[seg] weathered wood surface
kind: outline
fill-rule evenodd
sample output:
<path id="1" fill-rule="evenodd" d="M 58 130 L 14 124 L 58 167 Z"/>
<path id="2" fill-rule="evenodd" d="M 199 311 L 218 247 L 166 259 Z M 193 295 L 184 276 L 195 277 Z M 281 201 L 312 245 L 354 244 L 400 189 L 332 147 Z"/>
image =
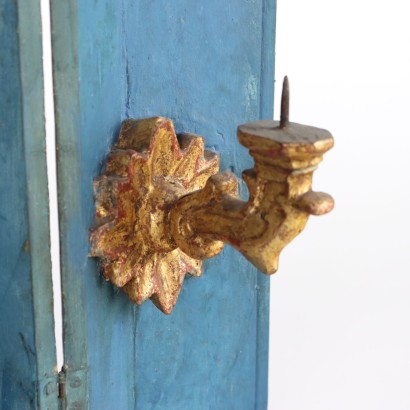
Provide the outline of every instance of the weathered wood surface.
<path id="1" fill-rule="evenodd" d="M 203 277 L 187 279 L 182 289 L 178 304 L 170 316 L 165 316 L 149 303 L 137 308 L 121 293 L 99 275 L 95 261 L 89 258 L 88 230 L 93 224 L 93 206 L 92 180 L 101 172 L 104 158 L 118 133 L 122 119 L 160 115 L 172 118 L 178 132 L 188 131 L 204 135 L 208 148 L 221 152 L 221 168 L 237 172 L 252 165 L 252 161 L 236 140 L 236 125 L 247 121 L 272 116 L 275 1 L 271 0 L 213 0 L 201 4 L 187 0 L 153 2 L 147 0 L 115 2 L 110 1 L 88 2 L 51 0 L 52 10 L 60 203 L 65 356 L 67 367 L 67 402 L 102 409 L 123 408 L 154 409 L 262 409 L 266 407 L 268 331 L 268 281 L 229 247 L 217 258 L 205 263 Z"/>
<path id="2" fill-rule="evenodd" d="M 45 136 L 43 105 L 42 59 L 41 36 L 40 2 L 0 0 L 0 36 L 2 47 L 0 54 L 0 269 L 0 409 L 56 409 L 58 405 L 56 364 L 53 322 L 51 268 L 49 242 L 48 199 L 46 169 Z"/>

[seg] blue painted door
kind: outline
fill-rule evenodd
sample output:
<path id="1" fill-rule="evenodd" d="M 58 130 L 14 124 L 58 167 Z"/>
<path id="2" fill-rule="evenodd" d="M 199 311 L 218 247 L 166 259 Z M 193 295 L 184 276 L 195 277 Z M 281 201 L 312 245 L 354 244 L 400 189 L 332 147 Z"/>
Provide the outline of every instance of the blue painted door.
<path id="1" fill-rule="evenodd" d="M 0 409 L 56 409 L 58 405 L 57 373 L 54 337 L 48 208 L 43 95 L 40 1 L 20 1 L 0 0 L 0 41 L 2 45 L 0 53 L 0 290 Z"/>
<path id="2" fill-rule="evenodd" d="M 268 308 L 269 290 L 267 279 L 259 273 L 240 255 L 227 247 L 221 255 L 205 263 L 203 277 L 186 279 L 175 309 L 170 316 L 165 316 L 149 301 L 139 307 L 135 306 L 120 292 L 102 278 L 95 260 L 89 258 L 88 234 L 93 222 L 94 205 L 91 181 L 101 172 L 106 155 L 116 138 L 122 120 L 160 115 L 171 118 L 178 132 L 193 132 L 204 136 L 207 145 L 221 154 L 221 169 L 229 169 L 237 173 L 252 166 L 251 158 L 236 140 L 236 125 L 252 120 L 272 117 L 274 65 L 275 0 L 210 0 L 206 2 L 187 0 L 125 0 L 71 1 L 51 0 L 58 157 L 59 199 L 64 319 L 65 385 L 65 403 L 68 408 L 197 410 L 204 409 L 264 409 L 267 401 Z M 242 183 L 242 195 L 247 196 Z"/>

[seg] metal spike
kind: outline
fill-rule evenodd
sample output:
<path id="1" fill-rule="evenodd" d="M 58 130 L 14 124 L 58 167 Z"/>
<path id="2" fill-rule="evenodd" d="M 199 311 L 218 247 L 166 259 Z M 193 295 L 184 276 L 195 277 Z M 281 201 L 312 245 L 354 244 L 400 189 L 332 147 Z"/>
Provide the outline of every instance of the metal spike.
<path id="1" fill-rule="evenodd" d="M 289 122 L 289 85 L 288 78 L 289 77 L 285 76 L 283 82 L 281 105 L 280 127 L 281 128 L 283 128 L 287 126 Z"/>

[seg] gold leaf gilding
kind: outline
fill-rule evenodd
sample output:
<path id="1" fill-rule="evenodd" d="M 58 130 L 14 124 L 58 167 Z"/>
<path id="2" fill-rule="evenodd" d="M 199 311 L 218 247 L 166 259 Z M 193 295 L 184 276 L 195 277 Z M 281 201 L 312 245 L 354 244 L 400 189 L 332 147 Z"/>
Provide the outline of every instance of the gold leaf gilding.
<path id="1" fill-rule="evenodd" d="M 100 258 L 104 276 L 114 284 L 122 288 L 134 303 L 140 304 L 149 298 L 165 313 L 170 313 L 177 300 L 186 273 L 197 276 L 201 275 L 201 261 L 184 254 L 178 247 L 170 234 L 169 225 L 169 210 L 179 198 L 204 186 L 208 178 L 219 170 L 219 159 L 214 153 L 208 153 L 204 158 L 204 145 L 201 137 L 191 134 L 183 134 L 178 142 L 171 120 L 160 117 L 138 120 L 128 120 L 123 123 L 117 145 L 109 155 L 105 173 L 94 181 L 96 204 L 95 228 L 90 233 L 91 255 Z"/>

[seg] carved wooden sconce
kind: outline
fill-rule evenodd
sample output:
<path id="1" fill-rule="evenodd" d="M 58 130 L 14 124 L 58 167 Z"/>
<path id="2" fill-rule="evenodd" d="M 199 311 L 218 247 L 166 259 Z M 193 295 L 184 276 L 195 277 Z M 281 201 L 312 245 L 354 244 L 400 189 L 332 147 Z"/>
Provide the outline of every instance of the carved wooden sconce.
<path id="1" fill-rule="evenodd" d="M 234 174 L 227 172 L 219 173 L 219 158 L 214 152 L 204 151 L 203 138 L 192 134 L 183 134 L 176 136 L 172 121 L 161 117 L 136 120 L 130 119 L 123 122 L 118 142 L 109 155 L 105 172 L 94 181 L 96 202 L 95 225 L 90 234 L 91 256 L 100 258 L 104 276 L 114 284 L 122 288 L 133 302 L 140 304 L 150 298 L 158 308 L 167 314 L 171 312 L 177 300 L 185 274 L 201 276 L 201 260 L 215 256 L 222 251 L 224 241 L 238 250 L 264 274 L 274 274 L 278 267 L 278 257 L 283 248 L 303 230 L 309 215 L 322 215 L 332 210 L 334 203 L 332 197 L 327 194 L 312 191 L 312 175 L 324 153 L 333 146 L 333 138 L 327 130 L 288 122 L 289 96 L 287 77 L 284 79 L 280 121 L 258 121 L 238 126 L 239 143 L 248 148 L 255 162 L 254 168 L 244 171 L 242 175 L 248 187 L 250 196 L 247 202 L 238 199 L 238 181 Z"/>

